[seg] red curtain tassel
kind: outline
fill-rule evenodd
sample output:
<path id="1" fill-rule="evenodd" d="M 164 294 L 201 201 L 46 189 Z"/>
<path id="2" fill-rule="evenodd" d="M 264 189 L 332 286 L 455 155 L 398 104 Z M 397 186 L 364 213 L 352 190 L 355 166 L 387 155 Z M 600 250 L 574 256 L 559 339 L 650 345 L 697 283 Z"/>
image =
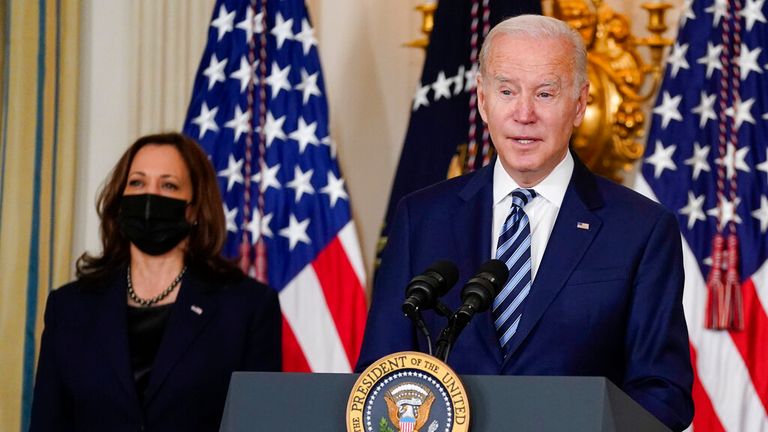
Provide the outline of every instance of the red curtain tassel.
<path id="1" fill-rule="evenodd" d="M 743 304 L 739 271 L 739 242 L 736 233 L 731 233 L 728 237 L 728 242 L 727 271 L 725 277 L 725 288 L 727 295 L 725 300 L 728 304 L 727 329 L 732 330 L 739 331 L 743 329 L 744 324 L 743 313 Z"/>
<path id="2" fill-rule="evenodd" d="M 725 328 L 725 317 L 727 317 L 724 310 L 726 308 L 725 295 L 725 287 L 723 279 L 723 253 L 725 241 L 721 233 L 716 233 L 713 239 L 712 264 L 710 272 L 707 279 L 707 287 L 708 291 L 705 324 L 706 328 L 713 329 L 721 329 Z"/>

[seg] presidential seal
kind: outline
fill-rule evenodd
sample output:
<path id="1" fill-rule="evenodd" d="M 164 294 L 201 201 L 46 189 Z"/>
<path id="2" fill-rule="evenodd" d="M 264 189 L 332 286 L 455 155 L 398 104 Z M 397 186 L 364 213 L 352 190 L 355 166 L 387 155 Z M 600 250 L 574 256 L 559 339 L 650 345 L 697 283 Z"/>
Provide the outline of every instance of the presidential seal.
<path id="1" fill-rule="evenodd" d="M 347 432 L 465 432 L 469 430 L 469 402 L 464 388 L 455 372 L 437 358 L 419 352 L 398 352 L 381 358 L 366 369 L 359 377 L 349 396 L 347 407 Z"/>

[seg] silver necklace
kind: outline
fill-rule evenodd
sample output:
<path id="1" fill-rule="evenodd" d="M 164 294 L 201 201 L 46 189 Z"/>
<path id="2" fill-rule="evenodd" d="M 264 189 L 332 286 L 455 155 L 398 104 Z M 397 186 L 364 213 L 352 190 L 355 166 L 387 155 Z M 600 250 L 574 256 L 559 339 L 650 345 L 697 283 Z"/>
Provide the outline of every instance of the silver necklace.
<path id="1" fill-rule="evenodd" d="M 131 271 L 130 266 L 128 266 L 127 275 L 128 296 L 136 303 L 144 307 L 149 307 L 167 297 L 179 284 L 187 268 L 185 265 L 179 274 L 165 290 L 155 297 L 148 299 L 140 298 L 134 291 L 131 278 Z"/>

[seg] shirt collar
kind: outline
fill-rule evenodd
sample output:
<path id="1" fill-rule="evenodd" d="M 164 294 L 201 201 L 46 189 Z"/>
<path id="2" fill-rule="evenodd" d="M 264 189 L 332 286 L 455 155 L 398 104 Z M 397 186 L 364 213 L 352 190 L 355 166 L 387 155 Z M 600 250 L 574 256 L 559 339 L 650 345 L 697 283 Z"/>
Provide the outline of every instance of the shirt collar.
<path id="1" fill-rule="evenodd" d="M 540 183 L 533 187 L 537 194 L 556 206 L 560 208 L 571 177 L 573 172 L 574 165 L 574 161 L 570 151 L 567 151 L 565 157 Z M 516 181 L 510 177 L 502 165 L 498 156 L 494 165 L 493 179 L 493 206 L 497 205 L 514 190 L 519 187 Z"/>

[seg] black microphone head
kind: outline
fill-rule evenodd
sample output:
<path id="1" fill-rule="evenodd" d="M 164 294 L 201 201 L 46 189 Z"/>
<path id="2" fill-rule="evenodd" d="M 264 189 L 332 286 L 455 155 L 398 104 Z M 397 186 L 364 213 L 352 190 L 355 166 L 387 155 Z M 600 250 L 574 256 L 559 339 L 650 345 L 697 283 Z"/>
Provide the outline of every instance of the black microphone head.
<path id="1" fill-rule="evenodd" d="M 433 263 L 425 272 L 436 279 L 440 283 L 436 287 L 436 293 L 438 297 L 444 295 L 450 288 L 457 283 L 459 274 L 457 266 L 453 262 L 446 260 L 441 260 Z"/>
<path id="2" fill-rule="evenodd" d="M 502 260 L 492 259 L 482 265 L 477 274 L 469 280 L 463 288 L 461 297 L 465 305 L 471 305 L 474 312 L 481 312 L 488 309 L 497 295 L 505 285 L 510 272 Z"/>
<path id="3" fill-rule="evenodd" d="M 432 309 L 437 303 L 437 299 L 448 291 L 456 282 L 458 278 L 458 270 L 456 266 L 449 261 L 436 261 L 421 274 L 416 276 L 411 280 L 406 288 L 406 299 L 402 306 L 403 312 L 408 316 L 417 312 L 421 309 Z"/>
<path id="4" fill-rule="evenodd" d="M 509 270 L 503 261 L 496 259 L 491 259 L 483 264 L 478 272 L 478 277 L 485 272 L 485 277 L 492 285 L 494 289 L 493 292 L 493 297 L 495 298 L 505 285 L 509 277 Z"/>

